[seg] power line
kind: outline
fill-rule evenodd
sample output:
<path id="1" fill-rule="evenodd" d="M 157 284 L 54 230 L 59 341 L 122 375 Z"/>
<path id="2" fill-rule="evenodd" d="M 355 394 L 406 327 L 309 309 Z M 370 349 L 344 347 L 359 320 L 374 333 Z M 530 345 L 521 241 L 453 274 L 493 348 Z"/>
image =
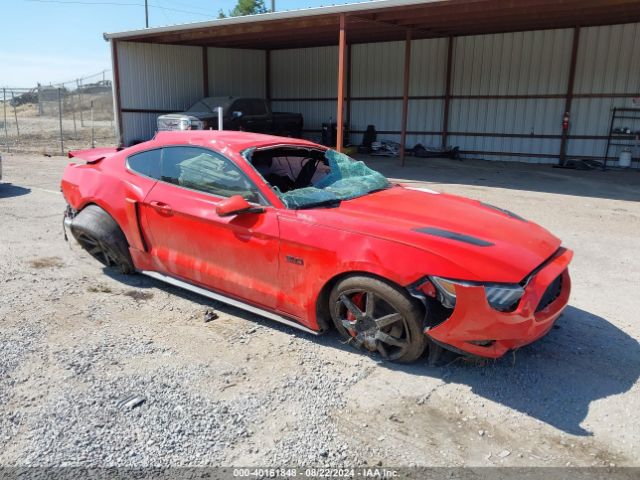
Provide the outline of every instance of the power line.
<path id="1" fill-rule="evenodd" d="M 144 7 L 146 4 L 138 3 L 112 2 L 107 1 L 93 2 L 88 2 L 77 0 L 24 0 L 27 2 L 61 4 L 81 5 L 88 6 L 129 6 Z M 154 8 L 181 13 L 203 16 L 204 17 L 211 18 L 216 17 L 214 13 L 208 15 L 203 13 L 178 9 L 151 4 L 149 2 L 148 6 Z"/>
<path id="2" fill-rule="evenodd" d="M 106 69 L 94 74 L 88 75 L 71 80 L 63 82 L 54 82 L 49 84 L 52 85 L 59 85 L 63 86 L 67 84 L 77 84 L 78 81 L 82 81 L 94 78 L 101 76 L 106 76 L 107 72 L 111 72 L 111 69 Z"/>
<path id="3" fill-rule="evenodd" d="M 207 8 L 202 8 L 191 3 L 180 0 L 176 3 L 179 3 L 181 7 L 185 7 L 194 12 L 195 13 L 207 14 L 211 10 Z M 175 0 L 157 0 L 157 5 L 162 6 L 169 5 L 177 1 Z"/>

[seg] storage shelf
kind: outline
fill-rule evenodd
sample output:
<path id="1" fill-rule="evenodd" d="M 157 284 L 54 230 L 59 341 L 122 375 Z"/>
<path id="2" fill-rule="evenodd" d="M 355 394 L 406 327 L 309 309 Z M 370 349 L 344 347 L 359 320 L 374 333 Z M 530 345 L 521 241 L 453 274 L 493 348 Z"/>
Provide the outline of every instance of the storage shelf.
<path id="1" fill-rule="evenodd" d="M 617 133 L 613 131 L 618 128 L 624 128 L 625 124 L 615 123 L 620 120 L 625 120 L 640 121 L 640 108 L 616 108 L 612 109 L 610 125 L 602 169 L 606 170 L 608 166 L 607 163 L 614 158 L 609 156 L 610 149 L 614 146 L 623 147 L 640 147 L 640 132 L 635 132 L 630 134 L 624 133 Z M 631 167 L 635 161 L 640 164 L 640 157 L 631 157 Z M 638 128 L 634 125 L 630 126 L 634 128 Z M 620 143 L 625 141 L 628 143 Z M 615 168 L 620 168 L 616 166 Z"/>

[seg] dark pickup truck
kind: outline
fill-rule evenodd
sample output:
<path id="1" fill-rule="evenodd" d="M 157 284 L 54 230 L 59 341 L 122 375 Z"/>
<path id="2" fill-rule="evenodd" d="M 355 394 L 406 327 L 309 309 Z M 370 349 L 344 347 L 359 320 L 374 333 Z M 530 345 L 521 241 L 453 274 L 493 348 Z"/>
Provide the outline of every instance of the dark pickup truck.
<path id="1" fill-rule="evenodd" d="M 217 107 L 223 107 L 223 129 L 228 130 L 238 130 L 284 136 L 301 137 L 303 125 L 303 116 L 298 113 L 292 113 L 272 112 L 267 100 L 258 98 L 230 97 L 206 97 L 197 102 L 184 112 L 167 114 L 157 117 L 157 131 L 214 129 L 218 129 Z"/>

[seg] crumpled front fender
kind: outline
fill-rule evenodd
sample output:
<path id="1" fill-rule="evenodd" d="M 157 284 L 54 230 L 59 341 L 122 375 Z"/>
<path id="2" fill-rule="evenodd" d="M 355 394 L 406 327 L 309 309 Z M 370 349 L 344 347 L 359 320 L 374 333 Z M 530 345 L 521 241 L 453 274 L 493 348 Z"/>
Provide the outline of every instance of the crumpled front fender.
<path id="1" fill-rule="evenodd" d="M 518 306 L 514 312 L 501 312 L 494 309 L 487 302 L 484 287 L 456 285 L 456 305 L 452 314 L 448 319 L 431 329 L 426 329 L 425 333 L 438 343 L 456 350 L 483 357 L 498 358 L 508 351 L 530 343 L 545 335 L 551 328 L 568 303 L 571 287 L 568 266 L 573 256 L 573 251 L 566 249 L 560 249 L 557 254 L 530 277 Z M 542 309 L 537 309 L 546 290 L 560 274 L 562 278 L 562 285 L 558 296 Z M 478 345 L 477 342 L 488 342 L 487 346 Z"/>

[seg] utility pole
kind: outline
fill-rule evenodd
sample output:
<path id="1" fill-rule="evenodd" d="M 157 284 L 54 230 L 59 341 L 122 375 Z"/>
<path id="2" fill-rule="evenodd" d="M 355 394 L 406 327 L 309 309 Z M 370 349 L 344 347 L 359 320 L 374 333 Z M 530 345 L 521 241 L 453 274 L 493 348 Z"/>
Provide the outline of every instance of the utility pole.
<path id="1" fill-rule="evenodd" d="M 146 28 L 149 28 L 148 11 L 148 0 L 145 0 L 145 22 Z"/>
<path id="2" fill-rule="evenodd" d="M 271 0 L 271 12 L 275 12 L 275 0 Z"/>

